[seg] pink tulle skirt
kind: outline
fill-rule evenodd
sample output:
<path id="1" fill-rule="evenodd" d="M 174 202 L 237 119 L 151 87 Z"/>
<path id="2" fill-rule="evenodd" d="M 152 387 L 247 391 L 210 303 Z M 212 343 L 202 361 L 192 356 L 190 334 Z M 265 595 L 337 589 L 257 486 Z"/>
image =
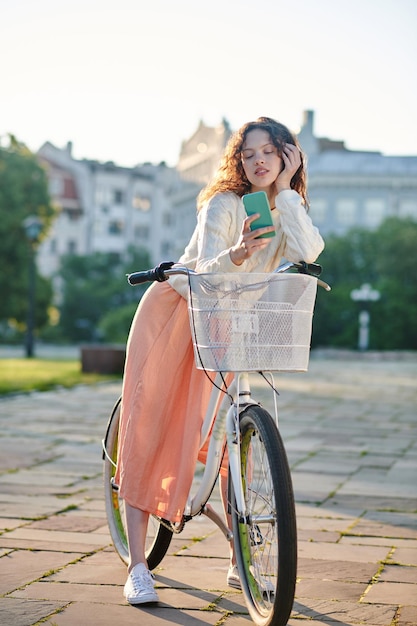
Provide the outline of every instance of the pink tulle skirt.
<path id="1" fill-rule="evenodd" d="M 193 349 L 186 301 L 166 282 L 152 285 L 142 299 L 133 320 L 129 336 L 123 385 L 116 480 L 120 487 L 120 495 L 132 506 L 173 521 L 180 521 L 192 481 L 197 457 L 204 461 L 205 451 L 199 454 L 200 432 L 211 391 L 212 385 L 206 374 L 195 367 Z"/>

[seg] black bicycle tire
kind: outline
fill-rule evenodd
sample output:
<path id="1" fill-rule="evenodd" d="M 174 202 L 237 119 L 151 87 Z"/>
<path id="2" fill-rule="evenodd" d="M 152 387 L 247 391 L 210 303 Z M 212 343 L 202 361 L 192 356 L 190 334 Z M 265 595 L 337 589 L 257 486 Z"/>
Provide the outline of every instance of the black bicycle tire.
<path id="1" fill-rule="evenodd" d="M 255 578 L 250 573 L 254 568 L 253 564 L 249 565 L 248 553 L 251 549 L 248 543 L 257 543 L 252 540 L 248 541 L 248 537 L 253 537 L 259 530 L 257 524 L 255 532 L 250 524 L 242 523 L 238 518 L 233 493 L 231 509 L 234 543 L 242 589 L 249 612 L 254 622 L 259 626 L 285 626 L 290 616 L 294 601 L 297 569 L 297 535 L 294 497 L 290 470 L 283 442 L 275 422 L 268 412 L 256 404 L 244 409 L 240 416 L 240 447 L 250 447 L 251 433 L 259 433 L 260 446 L 264 447 L 274 493 L 275 515 L 275 522 L 277 537 L 276 574 L 275 593 L 259 593 Z M 243 449 L 241 457 L 241 471 L 245 476 L 246 472 L 248 454 L 247 450 Z M 251 459 L 253 473 L 256 460 Z M 254 548 L 257 553 L 263 552 Z"/>
<path id="2" fill-rule="evenodd" d="M 124 563 L 128 564 L 129 556 L 128 547 L 124 524 L 120 510 L 117 489 L 113 485 L 112 480 L 115 473 L 115 464 L 117 460 L 117 443 L 119 424 L 121 397 L 114 406 L 108 422 L 104 443 L 105 449 L 107 454 L 103 453 L 104 464 L 103 473 L 106 511 L 108 525 L 113 544 L 119 556 Z M 155 527 L 155 534 L 153 539 L 147 547 L 145 554 L 150 571 L 155 569 L 163 559 L 170 545 L 173 533 L 155 517 L 152 521 Z"/>

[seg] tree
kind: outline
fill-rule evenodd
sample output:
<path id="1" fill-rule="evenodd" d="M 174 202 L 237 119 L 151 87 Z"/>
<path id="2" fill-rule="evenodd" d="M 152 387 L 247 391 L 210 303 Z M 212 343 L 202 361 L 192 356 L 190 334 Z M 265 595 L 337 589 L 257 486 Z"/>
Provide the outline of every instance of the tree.
<path id="1" fill-rule="evenodd" d="M 417 222 L 411 219 L 388 218 L 377 231 L 376 253 L 374 258 L 375 269 L 379 276 L 377 287 L 381 294 L 381 301 L 373 320 L 373 325 L 375 329 L 375 347 L 383 349 L 394 349 L 398 347 L 406 349 L 417 349 L 417 274 L 416 270 L 417 248 Z"/>
<path id="2" fill-rule="evenodd" d="M 117 333 L 111 330 L 115 328 L 114 321 L 101 324 L 101 320 L 111 313 L 116 314 L 129 304 L 132 316 L 139 300 L 147 287 L 133 288 L 127 284 L 126 274 L 135 271 L 149 268 L 150 260 L 147 252 L 141 251 L 128 250 L 124 260 L 110 253 L 100 253 L 84 256 L 67 256 L 63 258 L 62 267 L 60 274 L 63 284 L 63 299 L 60 308 L 60 332 L 65 339 L 76 342 L 87 341 L 99 341 L 103 339 L 113 342 L 125 342 L 130 324 L 123 315 L 120 321 L 124 328 L 119 328 Z"/>
<path id="3" fill-rule="evenodd" d="M 50 201 L 46 173 L 37 161 L 35 156 L 21 143 L 11 136 L 7 147 L 0 147 L 0 263 L 1 267 L 0 278 L 0 324 L 4 329 L 11 323 L 19 329 L 24 330 L 27 318 L 28 296 L 28 272 L 30 257 L 32 253 L 31 244 L 27 239 L 23 223 L 27 216 L 36 216 L 41 222 L 42 226 L 39 241 L 45 236 L 55 213 Z M 47 310 L 52 297 L 52 290 L 48 280 L 39 276 L 37 280 L 35 321 L 38 328 L 47 322 Z"/>
<path id="4" fill-rule="evenodd" d="M 103 340 L 108 342 L 122 344 L 126 343 L 129 331 L 137 306 L 137 302 L 131 302 L 133 303 L 126 304 L 105 314 L 100 320 L 99 325 L 100 332 L 102 333 Z"/>
<path id="5" fill-rule="evenodd" d="M 329 294 L 319 290 L 313 324 L 312 346 L 338 346 L 356 349 L 358 341 L 358 319 L 360 311 L 365 309 L 369 310 L 371 316 L 370 335 L 370 348 L 385 350 L 392 349 L 417 349 L 417 276 L 415 270 L 415 263 L 417 244 L 417 222 L 411 219 L 392 218 L 385 220 L 376 231 L 354 228 L 344 236 L 331 236 L 327 238 L 325 248 L 319 261 L 323 266 L 323 279 L 333 287 Z M 380 294 L 380 300 L 371 303 L 355 302 L 351 300 L 351 292 L 365 283 L 370 283 Z"/>

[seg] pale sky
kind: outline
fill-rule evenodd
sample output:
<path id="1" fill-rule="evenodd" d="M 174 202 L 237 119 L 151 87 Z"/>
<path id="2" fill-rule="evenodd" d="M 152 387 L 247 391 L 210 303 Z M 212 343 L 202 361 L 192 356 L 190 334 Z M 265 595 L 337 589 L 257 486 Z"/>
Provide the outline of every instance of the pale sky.
<path id="1" fill-rule="evenodd" d="M 35 151 L 47 140 L 60 147 L 72 140 L 74 156 L 132 166 L 146 161 L 176 163 L 183 140 L 191 137 L 201 120 L 214 127 L 225 117 L 233 129 L 261 115 L 271 116 L 298 132 L 304 109 L 315 110 L 315 135 L 344 140 L 349 149 L 378 150 L 385 154 L 417 155 L 417 0 L 251 0 L 211 0 L 205 3 L 195 0 L 35 0 L 0 0 L 0 137 L 11 132 Z"/>

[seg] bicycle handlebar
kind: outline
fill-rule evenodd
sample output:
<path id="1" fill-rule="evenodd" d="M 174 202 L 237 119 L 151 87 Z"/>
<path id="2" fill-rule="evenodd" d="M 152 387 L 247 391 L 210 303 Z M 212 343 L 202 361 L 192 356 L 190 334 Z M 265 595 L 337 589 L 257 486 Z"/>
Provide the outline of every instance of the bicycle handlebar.
<path id="1" fill-rule="evenodd" d="M 163 282 L 168 280 L 169 276 L 166 272 L 171 269 L 175 262 L 163 262 L 154 268 L 149 270 L 141 271 L 132 273 L 127 275 L 127 279 L 129 284 L 133 285 L 142 284 L 148 282 Z"/>
<path id="2" fill-rule="evenodd" d="M 172 275 L 187 275 L 188 273 L 195 274 L 195 271 L 183 266 L 174 266 L 175 262 L 162 262 L 153 269 L 131 273 L 127 275 L 127 279 L 130 285 L 136 285 L 148 282 L 164 282 Z M 298 263 L 287 262 L 277 268 L 274 273 L 282 273 L 294 268 L 300 273 L 310 275 L 316 278 L 319 285 L 329 292 L 332 288 L 326 283 L 318 278 L 323 268 L 319 264 L 302 262 Z"/>

